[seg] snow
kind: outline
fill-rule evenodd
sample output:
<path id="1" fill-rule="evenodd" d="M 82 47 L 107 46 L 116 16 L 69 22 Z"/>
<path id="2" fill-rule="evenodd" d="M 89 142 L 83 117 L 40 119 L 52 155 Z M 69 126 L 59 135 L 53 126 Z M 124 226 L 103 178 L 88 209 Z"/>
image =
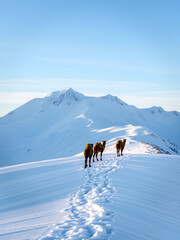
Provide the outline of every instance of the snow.
<path id="1" fill-rule="evenodd" d="M 180 114 L 176 112 L 167 112 L 158 106 L 147 109 L 139 109 L 134 106 L 130 106 L 116 97 L 109 95 L 102 97 L 87 97 L 71 89 L 53 92 L 44 98 L 34 99 L 0 119 L 0 239 L 4 240 L 39 239 L 45 240 L 62 239 L 92 239 L 129 240 L 133 239 L 143 240 L 147 239 L 156 240 L 178 240 L 180 235 L 180 163 L 180 131 L 179 127 L 180 121 Z M 91 168 L 84 169 L 84 160 L 83 151 L 87 142 L 94 143 L 107 140 L 105 152 L 103 154 L 103 161 L 93 162 Z M 127 139 L 123 157 L 116 157 L 116 141 L 123 138 Z"/>
<path id="2" fill-rule="evenodd" d="M 180 178 L 179 174 L 180 168 L 180 157 L 175 155 L 153 154 L 124 154 L 124 156 L 118 158 L 115 153 L 105 153 L 103 156 L 103 161 L 93 163 L 91 168 L 84 169 L 84 156 L 76 156 L 69 158 L 57 159 L 5 167 L 0 169 L 0 187 L 1 191 L 0 200 L 0 225 L 1 231 L 0 238 L 4 240 L 9 239 L 47 239 L 138 239 L 177 240 L 180 235 L 180 190 L 179 186 L 180 182 Z"/>
<path id="3" fill-rule="evenodd" d="M 151 239 L 155 240 L 164 239 L 172 239 L 174 240 L 179 239 L 180 233 L 180 193 L 179 184 L 180 178 L 178 173 L 180 169 L 179 164 L 180 159 L 179 157 L 163 155 L 135 155 L 124 159 L 123 168 L 120 175 L 117 171 L 112 176 L 112 185 L 116 188 L 116 193 L 112 197 L 112 204 L 109 209 L 115 212 L 113 223 L 115 234 L 109 239 Z"/>
<path id="4" fill-rule="evenodd" d="M 13 113 L 0 118 L 0 166 L 8 166 L 14 164 L 27 163 L 32 161 L 39 161 L 56 158 L 72 156 L 83 152 L 85 146 L 87 142 L 94 142 L 106 140 L 109 141 L 114 138 L 128 138 L 132 141 L 140 141 L 154 146 L 162 152 L 172 154 L 179 154 L 180 150 L 180 131 L 179 127 L 180 123 L 180 115 L 171 112 L 167 112 L 160 108 L 153 107 L 150 109 L 139 109 L 133 106 L 129 106 L 118 98 L 110 95 L 103 97 L 87 97 L 71 89 L 53 92 L 44 98 L 35 99 L 13 111 Z"/>
<path id="5" fill-rule="evenodd" d="M 50 98 L 53 99 L 53 104 L 58 105 L 62 103 L 63 102 L 67 103 L 69 106 L 74 100 L 75 102 L 83 100 L 85 97 L 84 95 L 75 91 L 71 88 L 69 88 L 68 91 L 64 90 L 60 92 L 58 92 L 58 97 L 57 95 L 55 99 L 52 98 L 54 98 L 54 94 L 52 94 L 51 93 Z M 56 93 L 55 96 L 57 93 L 56 91 Z"/>
<path id="6" fill-rule="evenodd" d="M 32 239 L 48 228 L 49 224 L 51 224 L 62 219 L 65 213 L 60 211 L 66 207 L 68 196 L 69 194 L 77 189 L 84 181 L 83 176 L 80 174 L 81 170 L 82 159 L 75 157 L 73 158 L 58 159 L 47 161 L 37 162 L 12 166 L 8 167 L 0 168 L 0 227 L 1 231 L 0 235 L 0 239 Z"/>

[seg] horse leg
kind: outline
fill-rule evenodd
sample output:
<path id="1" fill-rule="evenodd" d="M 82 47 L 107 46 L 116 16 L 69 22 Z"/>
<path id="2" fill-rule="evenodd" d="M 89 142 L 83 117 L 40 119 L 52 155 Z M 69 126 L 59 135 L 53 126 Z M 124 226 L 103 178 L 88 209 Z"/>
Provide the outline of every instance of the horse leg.
<path id="1" fill-rule="evenodd" d="M 100 159 L 102 162 L 102 151 L 100 154 Z"/>
<path id="2" fill-rule="evenodd" d="M 95 154 L 93 154 L 93 162 L 95 162 L 94 159 Z"/>
<path id="3" fill-rule="evenodd" d="M 99 161 L 97 155 L 98 157 L 98 153 L 96 153 L 96 157 L 97 161 Z"/>

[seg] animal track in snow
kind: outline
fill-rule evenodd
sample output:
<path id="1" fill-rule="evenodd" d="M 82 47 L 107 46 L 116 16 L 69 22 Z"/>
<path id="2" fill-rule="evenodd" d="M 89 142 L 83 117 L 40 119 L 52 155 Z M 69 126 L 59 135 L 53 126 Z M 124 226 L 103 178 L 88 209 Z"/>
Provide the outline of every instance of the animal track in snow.
<path id="1" fill-rule="evenodd" d="M 65 221 L 59 224 L 55 224 L 48 232 L 45 236 L 39 238 L 45 240 L 60 239 L 73 239 L 77 240 L 86 239 L 108 239 L 113 230 L 112 224 L 113 212 L 106 210 L 103 205 L 105 203 L 109 203 L 111 200 L 111 196 L 115 189 L 111 186 L 109 177 L 109 173 L 123 167 L 122 166 L 122 158 L 112 157 L 104 161 L 96 162 L 91 168 L 83 169 L 84 172 L 85 184 L 80 187 L 78 191 L 70 195 L 68 206 L 65 210 L 67 214 Z"/>

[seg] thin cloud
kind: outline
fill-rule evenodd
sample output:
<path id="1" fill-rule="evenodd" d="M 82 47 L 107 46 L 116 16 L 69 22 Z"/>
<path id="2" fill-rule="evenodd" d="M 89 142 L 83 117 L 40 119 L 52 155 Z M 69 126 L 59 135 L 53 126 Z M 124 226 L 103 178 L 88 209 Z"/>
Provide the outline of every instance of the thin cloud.
<path id="1" fill-rule="evenodd" d="M 26 88 L 27 86 L 31 85 L 31 88 L 34 84 L 37 87 L 41 87 L 42 90 L 42 84 L 46 84 L 47 87 L 52 86 L 52 84 L 57 85 L 62 84 L 62 86 L 61 88 L 68 85 L 70 86 L 74 84 L 77 86 L 77 82 L 79 87 L 88 85 L 92 86 L 92 83 L 102 84 L 107 86 L 111 85 L 112 87 L 112 83 L 127 85 L 128 87 L 133 86 L 141 85 L 144 86 L 160 86 L 160 84 L 152 81 L 132 80 L 127 80 L 115 79 L 114 81 L 112 78 L 110 82 L 110 80 L 98 79 L 90 79 L 72 78 L 50 78 L 46 79 L 14 79 L 4 80 L 0 80 L 0 87 L 22 87 Z"/>
<path id="2" fill-rule="evenodd" d="M 159 95 L 157 94 L 158 96 L 153 95 L 149 96 L 145 96 L 129 95 L 119 97 L 124 101 L 130 105 L 134 105 L 137 107 L 142 108 L 146 108 L 154 106 L 159 106 L 163 108 L 167 111 L 172 111 L 177 110 L 175 111 L 180 111 L 180 98 L 179 94 L 168 96 Z"/>
<path id="3" fill-rule="evenodd" d="M 22 104 L 34 98 L 40 98 L 44 97 L 49 93 L 35 92 L 0 92 L 0 104 Z"/>

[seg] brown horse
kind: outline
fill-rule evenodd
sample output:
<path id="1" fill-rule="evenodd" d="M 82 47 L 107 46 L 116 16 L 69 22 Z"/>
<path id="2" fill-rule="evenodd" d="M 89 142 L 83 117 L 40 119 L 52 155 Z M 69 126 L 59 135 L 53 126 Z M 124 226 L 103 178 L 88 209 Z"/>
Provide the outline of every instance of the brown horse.
<path id="1" fill-rule="evenodd" d="M 88 143 L 87 145 L 86 143 L 86 146 L 84 150 L 85 162 L 85 167 L 84 165 L 85 169 L 88 165 L 87 166 L 88 157 L 89 159 L 89 167 L 91 167 L 91 158 L 93 154 L 93 144 Z"/>
<path id="2" fill-rule="evenodd" d="M 102 162 L 102 154 L 105 148 L 106 142 L 107 141 L 102 141 L 102 143 L 98 142 L 95 144 L 93 151 L 93 161 L 94 163 L 94 158 L 95 154 L 96 156 L 97 161 L 99 161 L 97 156 L 98 156 L 99 151 L 100 153 L 100 159 Z"/>
<path id="3" fill-rule="evenodd" d="M 123 151 L 126 143 L 126 139 L 122 139 L 124 140 L 118 140 L 116 144 L 117 156 L 120 156 L 120 150 L 121 152 L 121 157 L 123 155 Z"/>

